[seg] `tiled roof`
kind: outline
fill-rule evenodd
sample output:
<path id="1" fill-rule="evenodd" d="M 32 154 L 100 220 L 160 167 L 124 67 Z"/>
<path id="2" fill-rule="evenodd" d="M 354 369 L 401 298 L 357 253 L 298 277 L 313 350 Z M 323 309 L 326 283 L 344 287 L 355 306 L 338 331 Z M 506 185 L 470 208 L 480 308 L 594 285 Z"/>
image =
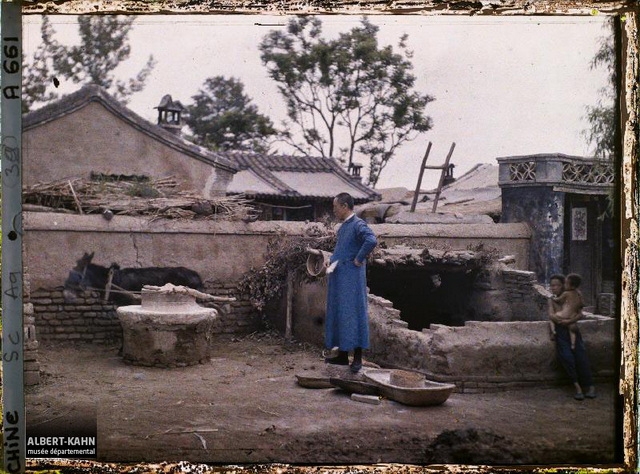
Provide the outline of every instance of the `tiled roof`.
<path id="1" fill-rule="evenodd" d="M 228 187 L 227 192 L 231 194 L 236 193 L 243 193 L 250 197 L 279 197 L 325 199 L 329 199 L 341 192 L 349 192 L 357 202 L 378 200 L 381 196 L 372 189 L 351 177 L 341 166 L 337 161 L 331 158 L 283 155 L 266 155 L 244 152 L 221 152 L 217 154 L 223 156 L 233 163 L 239 170 Z"/>
<path id="2" fill-rule="evenodd" d="M 123 105 L 110 95 L 101 87 L 94 85 L 88 85 L 75 92 L 67 95 L 58 100 L 25 115 L 22 120 L 23 132 L 70 114 L 84 107 L 93 102 L 98 102 L 115 115 L 139 131 L 176 150 L 212 166 L 232 172 L 238 171 L 236 167 L 223 156 L 212 152 L 185 140 L 155 124 L 150 123 Z"/>

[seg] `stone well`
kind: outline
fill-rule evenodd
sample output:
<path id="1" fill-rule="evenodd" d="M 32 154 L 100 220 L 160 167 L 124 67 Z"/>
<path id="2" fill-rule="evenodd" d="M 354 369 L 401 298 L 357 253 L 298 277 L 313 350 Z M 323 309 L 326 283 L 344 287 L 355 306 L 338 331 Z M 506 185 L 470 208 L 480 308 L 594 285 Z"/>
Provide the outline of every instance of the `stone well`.
<path id="1" fill-rule="evenodd" d="M 123 344 L 122 353 L 124 361 L 135 365 L 165 367 L 181 367 L 207 362 L 210 357 L 210 339 L 214 322 L 217 316 L 216 309 L 202 307 L 197 304 L 192 294 L 176 292 L 165 292 L 160 289 L 150 289 L 145 287 L 142 291 L 141 305 L 124 306 L 117 308 L 117 314 L 122 326 L 123 334 Z"/>

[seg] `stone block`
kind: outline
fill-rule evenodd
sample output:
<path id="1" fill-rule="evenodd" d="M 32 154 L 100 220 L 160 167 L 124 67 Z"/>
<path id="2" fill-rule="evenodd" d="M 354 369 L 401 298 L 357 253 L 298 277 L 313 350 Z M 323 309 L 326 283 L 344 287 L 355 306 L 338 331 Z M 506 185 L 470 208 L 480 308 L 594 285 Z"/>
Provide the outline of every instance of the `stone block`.
<path id="1" fill-rule="evenodd" d="M 24 368 L 25 372 L 30 371 L 39 372 L 40 368 L 40 366 L 39 362 L 35 361 L 25 361 L 24 364 Z"/>
<path id="2" fill-rule="evenodd" d="M 39 347 L 39 343 L 36 339 L 32 341 L 25 341 L 23 345 L 24 352 L 25 351 L 37 351 L 38 347 Z"/>
<path id="3" fill-rule="evenodd" d="M 408 328 L 408 322 L 404 321 L 400 319 L 394 319 L 390 322 L 392 322 L 393 326 L 405 328 Z"/>
<path id="4" fill-rule="evenodd" d="M 380 405 L 381 401 L 380 397 L 375 395 L 369 395 L 353 393 L 352 392 L 351 397 L 352 400 L 364 403 L 376 405 Z"/>
<path id="5" fill-rule="evenodd" d="M 27 386 L 31 386 L 38 385 L 40 382 L 40 372 L 38 371 L 25 371 L 23 376 L 24 378 L 24 385 Z"/>

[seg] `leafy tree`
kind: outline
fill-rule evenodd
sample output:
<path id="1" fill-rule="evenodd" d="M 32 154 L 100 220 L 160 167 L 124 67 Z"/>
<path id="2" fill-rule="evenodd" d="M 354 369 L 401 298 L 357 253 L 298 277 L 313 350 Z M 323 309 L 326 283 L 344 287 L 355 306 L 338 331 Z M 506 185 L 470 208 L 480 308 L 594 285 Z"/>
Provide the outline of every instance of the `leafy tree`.
<path id="1" fill-rule="evenodd" d="M 26 74 L 23 85 L 24 96 L 23 105 L 23 112 L 28 111 L 35 103 L 47 101 L 57 97 L 54 88 L 61 77 L 78 84 L 96 84 L 105 88 L 120 101 L 125 102 L 134 93 L 143 89 L 147 78 L 155 65 L 155 61 L 151 55 L 146 64 L 136 76 L 126 81 L 116 79 L 113 72 L 118 65 L 129 58 L 131 49 L 127 39 L 136 16 L 113 16 L 105 15 L 95 16 L 78 16 L 80 45 L 71 47 L 63 45 L 57 41 L 55 32 L 47 16 L 43 17 L 41 29 L 42 42 L 34 53 L 32 60 L 25 68 Z"/>
<path id="2" fill-rule="evenodd" d="M 244 93 L 244 86 L 240 80 L 221 76 L 217 76 L 206 79 L 202 89 L 192 97 L 194 103 L 188 107 L 188 116 L 185 121 L 194 134 L 194 141 L 201 145 L 214 150 L 247 150 L 259 152 L 266 152 L 269 147 L 268 138 L 277 134 L 271 119 L 259 113 L 257 107 L 251 103 L 251 99 Z"/>
<path id="3" fill-rule="evenodd" d="M 313 17 L 301 17 L 290 20 L 285 31 L 272 31 L 264 37 L 260 45 L 261 58 L 270 75 L 277 83 L 286 105 L 288 118 L 285 122 L 283 140 L 297 151 L 305 155 L 318 154 L 324 157 L 334 157 L 350 166 L 357 152 L 369 157 L 369 184 L 375 186 L 382 172 L 399 146 L 432 128 L 432 119 L 424 114 L 426 105 L 434 98 L 414 91 L 415 77 L 412 73 L 411 52 L 406 48 L 407 35 L 401 37 L 398 46 L 400 53 L 396 53 L 391 46 L 379 47 L 377 39 L 378 28 L 363 17 L 360 24 L 334 40 L 322 39 L 322 21 Z"/>
<path id="4" fill-rule="evenodd" d="M 599 48 L 592 60 L 590 65 L 593 70 L 604 66 L 609 74 L 609 85 L 600 89 L 600 96 L 595 106 L 586 106 L 586 116 L 589 126 L 583 133 L 589 144 L 594 146 L 594 154 L 597 158 L 606 159 L 614 156 L 616 147 L 615 142 L 616 131 L 615 94 L 616 72 L 614 39 L 613 35 L 609 34 L 601 38 Z M 610 32 L 613 26 L 609 21 L 605 26 Z"/>

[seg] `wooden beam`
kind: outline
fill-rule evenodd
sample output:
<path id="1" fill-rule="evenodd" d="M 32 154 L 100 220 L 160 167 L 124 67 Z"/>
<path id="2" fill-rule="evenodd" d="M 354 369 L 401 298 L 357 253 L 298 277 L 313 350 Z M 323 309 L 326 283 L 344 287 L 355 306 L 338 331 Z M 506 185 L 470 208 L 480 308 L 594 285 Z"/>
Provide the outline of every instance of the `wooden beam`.
<path id="1" fill-rule="evenodd" d="M 434 200 L 433 208 L 432 209 L 432 213 L 436 213 L 437 205 L 439 199 L 443 184 L 447 167 L 448 169 L 449 162 L 455 147 L 455 142 L 453 142 L 444 164 L 442 168 L 442 171 L 437 190 Z"/>
<path id="2" fill-rule="evenodd" d="M 424 172 L 426 163 L 429 155 L 432 144 L 430 141 L 423 159 L 418 179 L 416 188 L 411 206 L 410 212 L 415 212 L 415 210 L 419 193 Z"/>

